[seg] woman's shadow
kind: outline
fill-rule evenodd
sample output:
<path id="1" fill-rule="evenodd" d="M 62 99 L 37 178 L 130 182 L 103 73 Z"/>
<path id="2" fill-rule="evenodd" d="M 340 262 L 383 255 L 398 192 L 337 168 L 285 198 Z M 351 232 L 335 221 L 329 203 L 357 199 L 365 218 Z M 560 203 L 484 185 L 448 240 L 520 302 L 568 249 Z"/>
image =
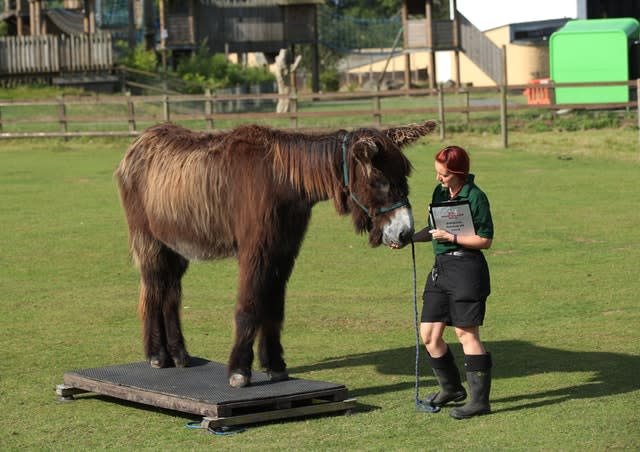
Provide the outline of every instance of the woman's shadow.
<path id="1" fill-rule="evenodd" d="M 549 373 L 563 373 L 586 372 L 593 374 L 588 382 L 551 389 L 536 386 L 533 378 L 526 394 L 502 398 L 492 398 L 492 402 L 505 403 L 517 403 L 517 405 L 493 411 L 514 411 L 559 403 L 571 399 L 590 399 L 631 392 L 640 389 L 640 356 L 608 352 L 577 352 L 537 346 L 526 341 L 511 340 L 507 341 L 484 342 L 486 347 L 491 353 L 494 363 L 493 373 L 494 379 L 520 378 Z M 415 355 L 416 351 L 414 347 L 400 348 L 332 358 L 310 365 L 290 369 L 291 374 L 344 367 L 373 366 L 382 374 L 415 376 Z M 415 379 L 408 378 L 406 382 L 386 385 L 365 387 L 349 392 L 350 396 L 357 397 L 407 390 L 415 384 Z M 420 350 L 420 375 L 430 377 L 432 381 L 422 382 L 421 387 L 437 385 L 424 358 L 424 350 Z M 462 351 L 459 344 L 450 344 L 451 348 L 462 372 Z"/>

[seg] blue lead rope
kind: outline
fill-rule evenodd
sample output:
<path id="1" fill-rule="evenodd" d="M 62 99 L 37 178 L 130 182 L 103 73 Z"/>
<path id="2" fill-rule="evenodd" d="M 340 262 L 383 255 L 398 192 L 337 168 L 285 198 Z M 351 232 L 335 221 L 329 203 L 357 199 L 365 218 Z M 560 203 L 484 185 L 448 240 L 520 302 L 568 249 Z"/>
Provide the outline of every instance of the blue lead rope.
<path id="1" fill-rule="evenodd" d="M 213 434 L 219 436 L 226 436 L 241 433 L 247 430 L 243 427 L 239 426 L 221 426 L 215 427 L 209 426 L 205 428 L 201 422 L 196 421 L 187 423 L 185 427 L 191 429 L 206 429 L 208 433 Z"/>
<path id="2" fill-rule="evenodd" d="M 434 406 L 427 402 L 421 400 L 419 396 L 419 361 L 421 345 L 420 341 L 418 313 L 417 300 L 417 282 L 416 271 L 415 248 L 413 240 L 411 240 L 412 259 L 413 267 L 413 294 L 414 316 L 415 333 L 416 337 L 415 342 L 415 402 L 417 411 L 431 413 L 436 413 L 440 411 L 440 407 Z"/>

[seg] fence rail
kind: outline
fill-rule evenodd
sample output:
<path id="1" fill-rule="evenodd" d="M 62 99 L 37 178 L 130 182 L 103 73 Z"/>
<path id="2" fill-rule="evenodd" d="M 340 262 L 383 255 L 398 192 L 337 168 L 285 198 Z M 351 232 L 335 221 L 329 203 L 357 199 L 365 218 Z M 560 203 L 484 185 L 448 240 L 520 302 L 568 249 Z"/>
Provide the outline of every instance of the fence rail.
<path id="1" fill-rule="evenodd" d="M 640 128 L 640 109 L 637 101 L 590 104 L 529 104 L 525 98 L 526 90 L 540 88 L 539 83 L 504 87 L 483 87 L 420 89 L 374 92 L 340 93 L 293 93 L 288 96 L 276 94 L 243 94 L 165 95 L 146 96 L 118 95 L 62 96 L 57 98 L 25 101 L 0 100 L 0 138 L 11 138 L 101 136 L 135 136 L 151 124 L 168 121 L 194 128 L 208 130 L 230 127 L 242 122 L 259 122 L 283 128 L 313 130 L 321 130 L 322 118 L 347 118 L 351 126 L 381 126 L 384 118 L 388 122 L 399 116 L 424 117 L 438 117 L 440 122 L 440 138 L 444 140 L 447 121 L 451 114 L 463 114 L 468 122 L 470 114 L 484 112 L 498 112 L 504 147 L 508 145 L 508 113 L 515 110 L 532 109 L 555 111 L 566 109 L 593 110 L 622 109 L 636 109 Z M 552 94 L 556 87 L 627 86 L 635 93 L 640 85 L 640 80 L 620 82 L 546 84 L 545 88 Z M 291 108 L 288 113 L 275 113 L 275 104 L 282 97 L 289 99 Z"/>

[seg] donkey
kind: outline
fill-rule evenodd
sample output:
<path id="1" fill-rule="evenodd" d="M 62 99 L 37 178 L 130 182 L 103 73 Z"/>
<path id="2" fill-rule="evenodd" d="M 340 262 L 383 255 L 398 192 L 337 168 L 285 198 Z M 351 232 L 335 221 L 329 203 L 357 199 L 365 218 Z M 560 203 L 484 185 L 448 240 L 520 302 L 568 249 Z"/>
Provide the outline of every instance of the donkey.
<path id="1" fill-rule="evenodd" d="M 142 322 L 145 354 L 152 367 L 188 367 L 190 359 L 186 349 L 180 321 L 181 281 L 190 261 L 236 257 L 239 265 L 239 280 L 235 318 L 235 341 L 228 360 L 229 386 L 242 387 L 250 385 L 254 342 L 258 341 L 259 361 L 272 382 L 289 379 L 281 343 L 286 285 L 298 255 L 315 203 L 331 199 L 339 215 L 351 214 L 354 227 L 358 233 L 367 233 L 371 247 L 408 244 L 414 232 L 413 218 L 408 199 L 408 177 L 412 166 L 400 149 L 434 130 L 436 122 L 428 122 L 381 130 L 369 128 L 323 134 L 294 133 L 255 125 L 240 126 L 230 131 L 213 133 L 195 132 L 173 124 L 159 124 L 146 130 L 132 143 L 115 172 L 129 231 L 129 248 L 141 275 L 138 311 Z"/>

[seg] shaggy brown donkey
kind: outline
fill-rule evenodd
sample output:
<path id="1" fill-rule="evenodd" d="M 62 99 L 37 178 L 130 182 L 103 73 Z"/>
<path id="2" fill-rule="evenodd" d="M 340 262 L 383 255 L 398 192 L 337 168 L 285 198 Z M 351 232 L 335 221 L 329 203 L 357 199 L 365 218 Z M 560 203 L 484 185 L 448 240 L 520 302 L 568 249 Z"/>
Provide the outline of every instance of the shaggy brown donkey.
<path id="1" fill-rule="evenodd" d="M 190 260 L 207 260 L 235 256 L 239 264 L 239 285 L 235 321 L 235 342 L 228 361 L 230 386 L 241 387 L 250 384 L 254 341 L 259 338 L 259 361 L 274 382 L 288 378 L 280 337 L 284 316 L 285 290 L 308 225 L 313 205 L 319 201 L 332 199 L 337 212 L 351 215 L 357 232 L 368 232 L 370 245 L 406 244 L 413 235 L 413 217 L 407 199 L 410 164 L 400 148 L 431 132 L 436 122 L 430 121 L 423 124 L 379 130 L 363 129 L 315 135 L 282 131 L 253 125 L 219 133 L 197 133 L 175 125 L 165 124 L 150 127 L 132 144 L 115 172 L 129 228 L 130 249 L 141 274 L 139 311 L 143 324 L 143 337 L 146 355 L 153 367 L 188 366 L 190 358 L 186 350 L 180 322 L 181 281 Z"/>

